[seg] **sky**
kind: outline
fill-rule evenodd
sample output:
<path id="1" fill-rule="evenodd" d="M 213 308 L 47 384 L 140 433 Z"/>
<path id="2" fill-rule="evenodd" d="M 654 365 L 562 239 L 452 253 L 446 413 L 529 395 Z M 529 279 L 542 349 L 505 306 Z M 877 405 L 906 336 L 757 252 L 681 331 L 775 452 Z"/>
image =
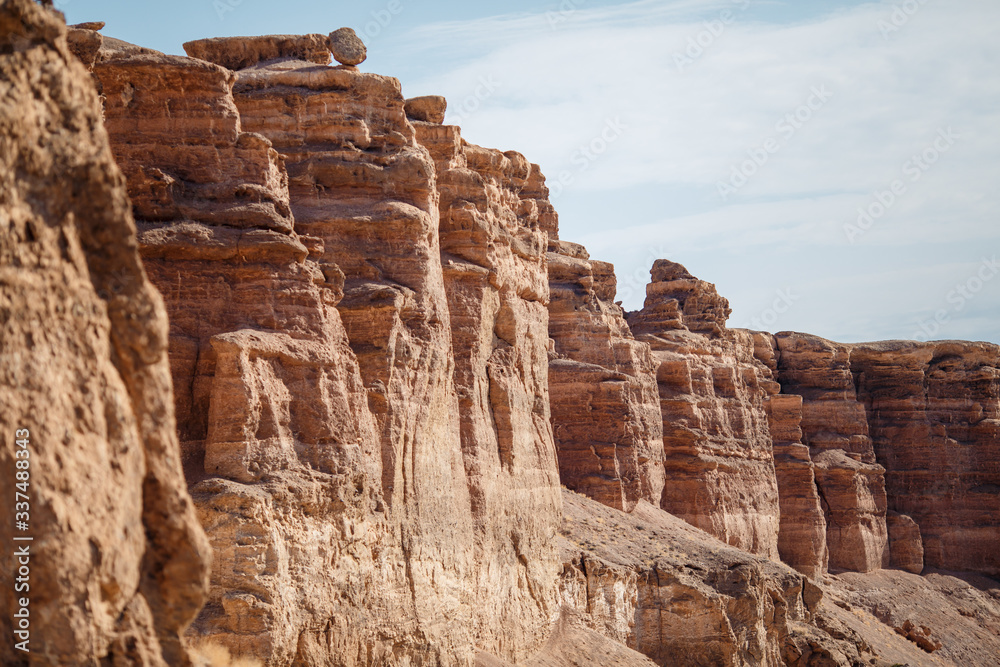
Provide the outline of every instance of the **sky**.
<path id="1" fill-rule="evenodd" d="M 359 0 L 351 3 L 247 0 L 179 0 L 155 3 L 118 0 L 55 0 L 70 22 L 107 21 L 103 34 L 179 55 L 184 41 L 213 36 L 329 32 L 344 25 L 354 28 L 368 45 L 369 58 L 360 68 L 400 78 L 405 96 L 441 94 L 450 101 L 446 122 L 461 125 L 463 137 L 474 144 L 521 152 L 545 172 L 560 219 L 560 238 L 584 244 L 593 258 L 615 263 L 621 301 L 627 310 L 641 308 L 652 262 L 661 257 L 682 263 L 695 275 L 714 284 L 734 309 L 728 325 L 771 331 L 805 331 L 843 342 L 890 339 L 961 339 L 1000 342 L 1000 38 L 1000 4 L 993 0 L 891 0 L 876 2 L 797 0 L 695 0 L 608 2 L 596 0 L 504 1 Z"/>

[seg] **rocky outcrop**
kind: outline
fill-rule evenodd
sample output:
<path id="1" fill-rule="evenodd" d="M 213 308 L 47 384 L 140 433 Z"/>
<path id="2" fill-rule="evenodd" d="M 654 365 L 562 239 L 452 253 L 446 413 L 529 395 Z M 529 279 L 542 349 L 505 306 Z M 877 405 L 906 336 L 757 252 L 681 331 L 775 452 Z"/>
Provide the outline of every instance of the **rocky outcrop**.
<path id="1" fill-rule="evenodd" d="M 826 542 L 826 522 L 816 483 L 815 470 L 808 447 L 802 444 L 802 396 L 783 394 L 770 396 L 764 405 L 771 437 L 780 508 L 780 521 L 778 537 L 778 550 L 782 561 L 811 578 L 817 579 L 828 570 L 828 552 Z M 767 369 L 772 380 L 777 377 L 779 352 L 773 335 L 755 331 L 754 336 L 754 355 Z"/>
<path id="2" fill-rule="evenodd" d="M 504 243 L 496 255 L 471 259 L 506 274 L 461 285 L 451 263 L 443 270 L 436 166 L 405 117 L 397 80 L 290 59 L 267 60 L 269 50 L 235 76 L 236 142 L 253 141 L 281 152 L 269 200 L 280 201 L 284 161 L 288 176 L 287 243 L 302 248 L 286 258 L 258 254 L 254 268 L 209 281 L 226 289 L 246 289 L 247 300 L 228 298 L 215 317 L 234 318 L 212 334 L 211 398 L 192 411 L 208 422 L 225 421 L 208 434 L 239 450 L 236 455 L 205 455 L 207 479 L 194 487 L 199 506 L 226 566 L 217 578 L 219 597 L 203 612 L 198 631 L 279 664 L 336 660 L 348 665 L 395 653 L 446 664 L 465 664 L 477 648 L 505 659 L 521 659 L 544 643 L 554 609 L 557 562 L 552 540 L 559 514 L 555 460 L 548 414 L 545 238 L 533 218 L 532 196 L 515 196 L 521 187 L 544 196 L 544 182 L 521 157 L 496 168 L 492 151 L 467 149 L 454 165 L 455 196 L 480 201 L 480 227 Z M 461 326 L 452 337 L 451 298 L 461 305 L 476 297 L 495 310 L 487 339 L 470 341 Z M 201 308 L 211 309 L 201 290 L 180 296 L 191 303 L 182 319 L 199 320 Z M 462 203 L 447 206 L 443 224 L 463 225 Z M 216 71 L 207 63 L 179 58 L 190 69 Z M 216 460 L 239 460 L 247 470 L 217 467 Z M 176 255 L 164 258 L 164 266 L 182 272 Z M 222 85 L 219 100 L 209 104 L 223 109 L 228 90 Z M 253 537 L 234 550 L 232 544 L 247 530 Z M 216 59 L 226 59 L 225 45 L 214 44 Z M 216 270 L 234 271 L 231 262 L 216 262 Z M 450 258 L 462 243 L 457 228 Z"/>
<path id="3" fill-rule="evenodd" d="M 885 521 L 886 501 L 884 478 L 885 469 L 876 463 L 864 407 L 858 400 L 851 372 L 851 346 L 832 342 L 815 336 L 793 333 L 781 333 L 774 336 L 778 352 L 778 377 L 782 393 L 802 396 L 802 442 L 809 447 L 815 466 L 816 481 L 826 520 L 829 567 L 865 572 L 889 566 L 888 535 Z"/>
<path id="4" fill-rule="evenodd" d="M 884 468 L 875 464 L 866 464 L 840 450 L 826 450 L 814 456 L 816 482 L 822 499 L 826 520 L 830 568 L 866 572 L 889 566 L 888 534 L 885 522 L 886 507 L 884 483 Z"/>
<path id="5" fill-rule="evenodd" d="M 1000 470 L 996 464 L 1000 450 L 1000 347 L 992 344 L 949 341 L 926 343 L 896 341 L 852 346 L 851 365 L 861 400 L 866 408 L 877 460 L 886 468 L 886 487 L 890 508 L 915 519 L 922 537 L 925 564 L 929 567 L 956 570 L 970 570 L 995 576 L 1000 574 Z"/>
<path id="6" fill-rule="evenodd" d="M 613 267 L 558 237 L 558 221 L 540 170 L 522 155 L 474 146 L 443 122 L 447 103 L 440 96 L 404 100 L 397 80 L 357 71 L 365 49 L 350 29 L 319 35 L 201 40 L 187 46 L 199 59 L 169 56 L 99 35 L 100 23 L 64 30 L 29 2 L 11 0 L 0 11 L 12 45 L 0 58 L 11 113 L 2 116 L 0 238 L 0 420 L 7 431 L 30 425 L 32 487 L 39 491 L 38 593 L 49 655 L 62 664 L 187 664 L 183 635 L 205 643 L 192 657 L 246 655 L 276 665 L 535 665 L 608 664 L 817 665 L 981 663 L 994 652 L 996 582 L 969 575 L 969 586 L 935 573 L 933 566 L 991 569 L 996 528 L 990 501 L 998 418 L 997 346 L 963 343 L 842 345 L 799 334 L 767 334 L 726 328 L 728 302 L 677 263 L 657 261 L 644 310 L 626 316 L 616 304 Z M 74 53 L 102 94 L 105 123 L 124 181 L 110 161 L 84 68 L 65 65 Z M 203 610 L 208 547 L 194 516 L 207 532 L 216 563 Z M 167 339 L 162 304 L 145 279 L 136 248 L 171 317 Z M 138 224 L 138 247 L 121 185 L 125 183 Z M 19 461 L 17 442 L 0 461 Z M 331 47 L 342 66 L 327 67 Z"/>
<path id="7" fill-rule="evenodd" d="M 779 494 L 780 510 L 780 522 L 778 538 L 778 548 L 781 560 L 811 578 L 817 579 L 828 569 L 828 552 L 826 542 L 826 521 L 816 483 L 815 469 L 808 447 L 800 443 L 801 431 L 798 425 L 801 419 L 802 398 L 795 395 L 775 395 L 765 405 L 773 440 L 774 463 Z"/>
<path id="8" fill-rule="evenodd" d="M 63 24 L 29 0 L 6 0 L 0 6 L 0 429 L 3 433 L 0 486 L 9 519 L 0 551 L 3 619 L 0 658 L 4 665 L 45 664 L 189 665 L 181 636 L 205 599 L 210 553 L 184 484 L 171 398 L 166 314 L 140 263 L 135 230 L 120 170 L 115 165 L 101 121 L 99 102 L 85 69 L 71 53 Z"/>
<path id="9" fill-rule="evenodd" d="M 891 511 L 887 511 L 887 525 L 890 549 L 890 562 L 892 567 L 916 574 L 920 574 L 924 567 L 924 557 L 922 541 L 919 527 L 911 517 Z"/>
<path id="10" fill-rule="evenodd" d="M 729 546 L 642 501 L 631 514 L 624 514 L 568 491 L 564 493 L 564 518 L 560 542 L 565 561 L 561 585 L 563 604 L 577 611 L 593 629 L 641 652 L 660 665 L 762 665 L 863 664 L 875 659 L 872 648 L 835 617 L 836 606 L 826 601 L 822 589 L 788 567 Z"/>
<path id="11" fill-rule="evenodd" d="M 190 41 L 182 46 L 189 56 L 210 62 L 231 70 L 236 70 L 253 66 L 265 61 L 284 58 L 297 59 L 323 65 L 331 63 L 330 41 L 328 36 L 319 34 L 306 35 L 275 35 L 244 37 L 221 37 Z"/>
<path id="12" fill-rule="evenodd" d="M 210 600 L 194 629 L 233 650 L 283 664 L 336 652 L 345 656 L 392 651 L 366 639 L 386 631 L 353 623 L 350 632 L 340 625 L 364 606 L 385 607 L 401 620 L 394 637 L 411 636 L 416 617 L 408 584 L 399 566 L 380 572 L 379 559 L 394 553 L 393 563 L 403 563 L 402 544 L 384 516 L 381 446 L 358 365 L 335 305 L 343 298 L 343 273 L 323 257 L 323 239 L 299 236 L 293 229 L 284 161 L 262 135 L 243 132 L 231 91 L 235 76 L 226 69 L 200 60 L 105 47 L 93 71 L 105 94 L 105 117 L 116 155 L 126 174 L 141 232 L 142 254 L 151 276 L 164 295 L 171 318 L 171 357 L 178 417 L 189 482 L 216 556 Z M 172 99 L 180 88 L 189 91 L 182 105 Z"/>
<path id="13" fill-rule="evenodd" d="M 628 322 L 637 340 L 650 343 L 658 366 L 657 375 L 663 424 L 666 482 L 661 504 L 662 508 L 734 546 L 773 558 L 778 558 L 779 500 L 765 400 L 778 391 L 769 371 L 756 357 L 754 335 L 744 330 L 729 330 L 724 327 L 729 311 L 728 302 L 717 294 L 713 285 L 695 279 L 680 265 L 664 260 L 656 260 L 643 311 L 628 314 Z"/>
<path id="14" fill-rule="evenodd" d="M 496 610 L 475 614 L 476 634 L 486 638 L 480 648 L 513 661 L 544 638 L 549 615 L 556 614 L 554 584 L 559 564 L 552 543 L 560 500 L 549 401 L 546 235 L 540 224 L 539 210 L 548 205 L 546 188 L 525 192 L 526 182 L 541 178 L 538 167 L 518 153 L 482 148 L 461 140 L 459 128 L 414 120 L 416 139 L 434 159 L 437 180 L 441 262 L 451 324 L 451 338 L 461 446 L 476 533 L 475 563 L 484 573 L 476 597 L 496 599 Z M 517 639 L 507 650 L 496 644 L 497 624 L 512 630 Z"/>
<path id="15" fill-rule="evenodd" d="M 658 506 L 664 486 L 662 423 L 656 380 L 656 363 L 648 344 L 635 341 L 625 321 L 622 309 L 613 303 L 616 289 L 612 265 L 590 259 L 583 246 L 552 240 L 548 257 L 548 278 L 550 283 L 549 332 L 556 349 L 548 368 L 552 407 L 552 421 L 557 445 L 561 480 L 565 486 L 610 506 L 630 511 L 640 499 Z"/>

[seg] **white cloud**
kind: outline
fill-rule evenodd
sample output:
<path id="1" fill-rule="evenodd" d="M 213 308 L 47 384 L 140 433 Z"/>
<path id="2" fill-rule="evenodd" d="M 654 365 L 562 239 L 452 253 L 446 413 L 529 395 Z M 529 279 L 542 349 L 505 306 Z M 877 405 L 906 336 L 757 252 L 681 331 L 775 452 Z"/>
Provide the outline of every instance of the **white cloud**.
<path id="1" fill-rule="evenodd" d="M 664 249 L 702 278 L 716 283 L 734 305 L 733 325 L 743 325 L 788 284 L 813 286 L 775 328 L 796 328 L 839 338 L 910 337 L 929 295 L 948 293 L 953 267 L 975 265 L 983 253 L 999 251 L 1000 163 L 1000 42 L 994 38 L 1000 6 L 988 1 L 926 2 L 895 31 L 883 33 L 894 11 L 892 2 L 861 4 L 805 21 L 781 24 L 759 20 L 733 2 L 644 2 L 576 10 L 554 25 L 545 12 L 424 26 L 395 46 L 409 58 L 433 60 L 432 73 L 403 83 L 406 95 L 442 93 L 462 116 L 463 136 L 476 143 L 521 151 L 540 164 L 552 183 L 565 173 L 571 180 L 556 200 L 557 209 L 574 212 L 561 218 L 561 237 L 585 242 L 594 257 L 616 262 L 627 308 L 641 305 L 641 290 L 631 287 L 650 263 L 648 247 Z M 968 337 L 999 341 L 1000 281 L 977 297 L 975 317 L 956 313 L 950 327 Z M 844 229 L 898 179 L 907 188 L 852 245 Z M 716 188 L 770 138 L 779 148 L 724 202 Z M 950 128 L 961 137 L 914 181 L 911 158 L 932 147 L 940 129 Z M 613 119 L 628 127 L 593 160 L 579 157 Z M 833 96 L 804 112 L 814 91 L 824 86 Z M 799 111 L 793 136 L 778 122 Z M 490 93 L 475 97 L 484 77 L 495 83 Z M 728 9 L 734 18 L 719 31 L 719 16 Z M 598 196 L 615 202 L 613 207 L 589 206 Z M 689 46 L 701 39 L 703 53 Z"/>

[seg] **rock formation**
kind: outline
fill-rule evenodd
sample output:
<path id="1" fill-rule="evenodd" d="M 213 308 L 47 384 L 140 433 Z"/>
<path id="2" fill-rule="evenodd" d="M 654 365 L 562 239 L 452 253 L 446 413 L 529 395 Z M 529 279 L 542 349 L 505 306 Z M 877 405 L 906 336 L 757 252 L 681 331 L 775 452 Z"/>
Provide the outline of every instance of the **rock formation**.
<path id="1" fill-rule="evenodd" d="M 801 443 L 801 431 L 802 397 L 795 395 L 774 395 L 765 405 L 773 440 L 774 464 L 779 493 L 780 517 L 778 548 L 781 560 L 813 579 L 819 578 L 828 568 L 828 551 L 826 543 L 826 521 L 816 483 L 815 467 L 810 456 L 809 448 Z"/>
<path id="2" fill-rule="evenodd" d="M 892 567 L 916 574 L 920 574 L 924 567 L 924 556 L 922 539 L 919 527 L 911 517 L 888 510 L 886 517 L 890 549 L 890 562 Z"/>
<path id="3" fill-rule="evenodd" d="M 546 633 L 547 615 L 556 614 L 554 585 L 559 563 L 553 542 L 559 510 L 558 477 L 549 405 L 546 238 L 538 213 L 548 207 L 548 193 L 538 167 L 519 154 L 473 146 L 461 138 L 459 128 L 413 120 L 417 141 L 433 157 L 438 195 L 440 255 L 450 321 L 461 447 L 475 523 L 477 578 L 485 584 L 476 596 L 497 601 L 497 609 L 475 614 L 476 634 L 484 638 L 482 648 L 511 660 L 537 643 Z M 516 640 L 508 650 L 500 650 L 497 623 L 505 626 Z"/>
<path id="4" fill-rule="evenodd" d="M 886 469 L 885 483 L 891 509 L 915 519 L 922 541 L 924 561 L 928 567 L 979 572 L 993 576 L 1000 575 L 1000 468 L 997 463 L 1000 452 L 1000 347 L 992 344 L 949 341 L 926 343 L 896 342 L 853 345 L 850 364 L 871 428 L 875 456 Z"/>
<path id="5" fill-rule="evenodd" d="M 211 553 L 184 484 L 174 418 L 167 355 L 167 322 L 162 300 L 147 279 L 139 258 L 134 225 L 120 170 L 115 165 L 102 124 L 98 98 L 83 66 L 72 56 L 62 22 L 29 0 L 8 0 L 0 5 L 0 430 L 2 434 L 0 491 L 5 499 L 5 536 L 0 547 L 3 622 L 0 658 L 5 665 L 40 664 L 77 665 L 105 664 L 188 665 L 181 636 L 204 602 Z"/>
<path id="6" fill-rule="evenodd" d="M 33 641 L 49 664 L 188 665 L 190 641 L 206 647 L 189 658 L 248 656 L 272 667 L 296 665 L 795 665 L 987 664 L 1000 649 L 1000 589 L 980 573 L 996 575 L 1000 347 L 960 342 L 843 345 L 809 335 L 728 330 L 729 304 L 711 285 L 666 259 L 655 263 L 644 309 L 626 315 L 615 302 L 614 268 L 560 235 L 541 169 L 519 153 L 474 146 L 445 121 L 444 97 L 404 98 L 397 79 L 357 71 L 366 51 L 354 32 L 198 40 L 185 45 L 190 57 L 169 56 L 100 35 L 100 22 L 70 27 L 28 0 L 6 0 L 0 7 L 0 421 L 4 433 L 30 429 Z M 4 664 L 24 665 L 10 620 L 2 622 Z M 4 570 L 0 612 L 14 620 L 11 574 Z M 5 439 L 0 462 L 14 470 L 19 448 Z M 976 571 L 956 578 L 933 568 Z"/>
<path id="7" fill-rule="evenodd" d="M 829 566 L 833 568 L 865 572 L 889 566 L 888 534 L 885 521 L 886 501 L 884 478 L 885 469 L 876 462 L 864 407 L 858 400 L 851 372 L 851 346 L 831 342 L 815 336 L 783 332 L 775 336 L 778 353 L 778 376 L 782 393 L 802 396 L 802 442 L 809 447 L 815 467 L 816 482 L 826 519 Z"/>
<path id="8" fill-rule="evenodd" d="M 659 506 L 664 483 L 662 423 L 656 380 L 656 363 L 648 344 L 635 341 L 624 319 L 624 312 L 614 301 L 616 287 L 612 265 L 590 259 L 582 246 L 556 240 L 549 241 L 548 275 L 551 291 L 549 310 L 549 333 L 555 344 L 554 358 L 549 362 L 549 385 L 552 396 L 552 419 L 557 445 L 561 480 L 565 486 L 613 507 L 630 511 L 640 499 Z"/>
<path id="9" fill-rule="evenodd" d="M 730 311 L 727 300 L 718 295 L 713 285 L 692 277 L 682 265 L 660 259 L 653 266 L 644 309 L 628 315 L 628 322 L 637 339 L 650 344 L 658 365 L 657 375 L 663 423 L 666 482 L 661 504 L 662 508 L 732 545 L 773 558 L 778 558 L 779 501 L 768 421 L 764 405 L 768 396 L 778 392 L 768 370 L 755 356 L 755 340 L 750 332 L 724 328 Z"/>
<path id="10" fill-rule="evenodd" d="M 342 65 L 353 66 L 361 64 L 367 57 L 367 51 L 365 45 L 356 34 L 353 29 L 344 27 L 331 32 L 329 36 L 329 46 L 335 60 Z"/>

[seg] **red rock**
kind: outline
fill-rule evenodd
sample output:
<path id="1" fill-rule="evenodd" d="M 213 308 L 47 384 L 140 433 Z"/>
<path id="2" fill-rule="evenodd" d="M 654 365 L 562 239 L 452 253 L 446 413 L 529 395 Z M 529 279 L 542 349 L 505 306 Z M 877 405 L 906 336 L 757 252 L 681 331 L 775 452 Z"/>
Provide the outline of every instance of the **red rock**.
<path id="1" fill-rule="evenodd" d="M 886 500 L 883 467 L 876 463 L 864 407 L 858 400 L 851 371 L 851 346 L 836 343 L 814 336 L 787 332 L 774 335 L 778 351 L 778 376 L 782 393 L 802 396 L 802 442 L 809 447 L 816 470 L 816 482 L 826 518 L 829 567 L 866 572 L 889 565 L 887 529 L 885 523 Z"/>
<path id="2" fill-rule="evenodd" d="M 887 524 L 890 547 L 890 562 L 892 566 L 915 574 L 921 574 L 924 565 L 922 539 L 919 528 L 913 518 L 891 511 L 887 511 Z"/>
<path id="3" fill-rule="evenodd" d="M 865 463 L 837 449 L 820 451 L 814 458 L 816 481 L 824 506 L 826 518 L 830 568 L 866 572 L 890 566 L 888 536 L 885 520 L 886 506 L 884 482 L 885 469 L 881 465 Z"/>
<path id="4" fill-rule="evenodd" d="M 423 96 L 419 97 L 406 99 L 404 107 L 407 117 L 412 120 L 432 123 L 440 125 L 444 122 L 447 106 L 447 102 L 445 98 L 441 96 Z"/>
<path id="5" fill-rule="evenodd" d="M 196 59 L 152 55 L 121 48 L 95 64 L 94 74 L 104 87 L 106 124 L 140 219 L 142 250 L 151 277 L 164 293 L 171 316 L 171 358 L 180 431 L 190 481 L 193 487 L 200 520 L 209 533 L 216 559 L 210 600 L 193 631 L 232 649 L 283 664 L 325 642 L 346 653 L 365 638 L 364 625 L 353 625 L 350 640 L 337 637 L 316 638 L 314 627 L 325 627 L 331 617 L 349 618 L 360 605 L 385 608 L 401 620 L 394 632 L 406 634 L 405 621 L 417 616 L 402 576 L 379 572 L 376 553 L 391 554 L 395 562 L 403 562 L 402 547 L 383 517 L 381 447 L 359 369 L 336 307 L 343 294 L 343 274 L 324 257 L 321 239 L 302 239 L 293 231 L 284 161 L 262 136 L 242 132 L 231 92 L 232 73 Z M 379 595 L 360 600 L 350 595 L 360 579 L 372 587 L 380 580 Z M 315 553 L 334 553 L 351 548 L 354 561 L 316 559 Z M 171 101 L 177 88 L 189 91 L 184 105 Z M 136 134 L 135 112 L 149 131 Z M 169 127 L 185 133 L 186 141 L 178 142 Z"/>
<path id="6" fill-rule="evenodd" d="M 643 311 L 628 314 L 628 321 L 638 340 L 649 343 L 659 364 L 657 374 L 663 423 L 666 481 L 661 504 L 662 508 L 730 544 L 767 557 L 778 558 L 779 501 L 769 428 L 764 403 L 768 395 L 778 392 L 768 368 L 755 358 L 755 341 L 751 332 L 723 328 L 729 313 L 728 302 L 717 294 L 713 285 L 695 279 L 681 266 L 665 260 L 656 260 Z"/>
<path id="7" fill-rule="evenodd" d="M 854 345 L 850 362 L 858 384 L 859 398 L 866 406 L 877 458 L 886 468 L 886 486 L 891 508 L 916 520 L 923 540 L 924 562 L 928 567 L 955 570 L 970 570 L 994 576 L 1000 573 L 1000 469 L 997 465 L 1000 443 L 1000 347 L 986 343 L 944 342 L 926 343 L 897 341 Z"/>
<path id="8" fill-rule="evenodd" d="M 565 486 L 618 509 L 631 510 L 640 499 L 659 505 L 664 483 L 662 426 L 656 380 L 656 364 L 648 344 L 634 341 L 620 307 L 614 304 L 615 286 L 612 265 L 590 260 L 583 247 L 553 240 L 548 255 L 548 273 L 550 284 L 549 333 L 555 344 L 555 356 L 549 363 L 552 417 L 559 458 L 561 480 Z"/>
<path id="9" fill-rule="evenodd" d="M 826 521 L 815 481 L 815 470 L 808 447 L 800 443 L 801 430 L 798 426 L 801 420 L 802 398 L 796 395 L 775 395 L 765 405 L 773 440 L 774 462 L 780 501 L 780 522 L 778 540 L 778 548 L 781 560 L 812 579 L 819 579 L 827 569 L 829 556 L 826 543 Z"/>
<path id="10" fill-rule="evenodd" d="M 714 285 L 697 279 L 681 265 L 661 258 L 655 262 L 651 270 L 651 282 L 647 287 L 646 302 L 643 309 L 629 318 L 629 323 L 635 333 L 656 332 L 674 329 L 685 329 L 698 333 L 721 335 L 731 311 L 728 300 L 718 295 Z"/>
<path id="11" fill-rule="evenodd" d="M 390 78 L 292 61 L 240 72 L 235 94 L 245 128 L 269 136 L 287 160 L 297 230 L 324 241 L 322 261 L 334 263 L 343 271 L 345 298 L 337 304 L 369 394 L 369 404 L 381 430 L 383 486 L 391 523 L 403 534 L 408 569 L 402 582 L 412 585 L 415 617 L 428 634 L 423 641 L 461 659 L 474 645 L 500 658 L 520 660 L 540 647 L 547 634 L 558 563 L 551 541 L 558 516 L 557 474 L 548 416 L 544 254 L 545 236 L 536 223 L 534 197 L 517 194 L 533 168 L 522 156 L 463 145 L 453 127 L 418 135 L 406 118 L 398 81 Z M 396 625 L 408 632 L 403 618 Z"/>
<path id="12" fill-rule="evenodd" d="M 497 609 L 474 615 L 477 636 L 495 637 L 495 624 L 528 634 L 505 647 L 488 638 L 479 647 L 513 662 L 538 648 L 546 633 L 544 610 L 521 597 L 519 581 L 525 580 L 543 596 L 553 596 L 558 560 L 550 545 L 555 526 L 550 521 L 559 513 L 558 478 L 549 409 L 546 237 L 538 218 L 539 200 L 548 200 L 545 189 L 528 196 L 521 190 L 535 167 L 518 153 L 488 149 L 462 142 L 458 128 L 416 121 L 416 139 L 434 157 L 439 192 L 441 261 L 451 323 L 451 338 L 461 446 L 477 534 L 475 560 L 484 571 L 487 590 L 479 590 L 475 595 L 499 600 Z M 530 556 L 535 566 L 523 569 Z"/>
<path id="13" fill-rule="evenodd" d="M 188 56 L 211 62 L 231 70 L 238 70 L 254 66 L 260 63 L 276 59 L 297 59 L 325 65 L 331 62 L 328 36 L 319 34 L 307 35 L 273 35 L 249 37 L 221 37 L 197 40 L 185 43 L 183 47 Z"/>
<path id="14" fill-rule="evenodd" d="M 101 122 L 100 102 L 85 68 L 72 56 L 62 21 L 29 0 L 8 0 L 0 5 L 0 382 L 0 461 L 5 472 L 0 478 L 7 518 L 1 545 L 0 660 L 4 665 L 40 664 L 63 665 L 120 664 L 160 666 L 189 664 L 181 636 L 204 602 L 211 554 L 184 483 L 172 404 L 167 351 L 167 319 L 162 300 L 148 280 L 139 258 L 134 225 L 120 170 L 115 166 Z M 15 517 L 28 525 L 15 531 Z M 24 627 L 14 614 L 26 614 Z"/>

